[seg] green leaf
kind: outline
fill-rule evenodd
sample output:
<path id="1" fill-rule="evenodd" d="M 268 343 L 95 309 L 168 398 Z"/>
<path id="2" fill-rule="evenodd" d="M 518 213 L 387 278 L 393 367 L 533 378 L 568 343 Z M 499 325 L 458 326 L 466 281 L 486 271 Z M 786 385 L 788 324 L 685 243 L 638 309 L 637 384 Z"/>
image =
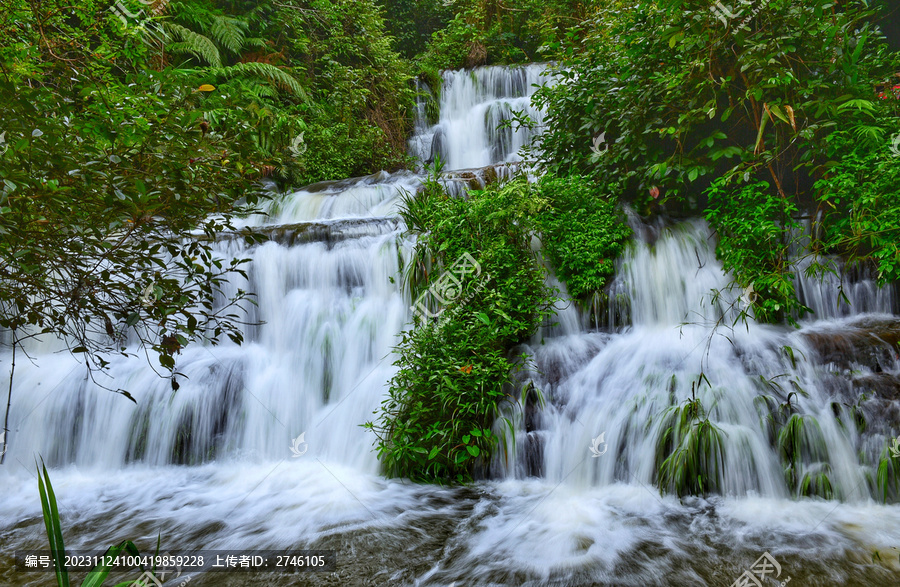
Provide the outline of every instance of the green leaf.
<path id="1" fill-rule="evenodd" d="M 159 362 L 161 366 L 169 370 L 174 369 L 175 365 L 175 360 L 171 355 L 165 354 L 159 354 Z"/>
<path id="2" fill-rule="evenodd" d="M 768 107 L 772 114 L 785 123 L 790 124 L 788 117 L 785 114 L 778 105 L 769 105 Z"/>
<path id="3" fill-rule="evenodd" d="M 41 470 L 39 470 L 38 483 L 44 521 L 54 565 L 58 587 L 70 587 L 67 570 L 65 566 L 65 550 L 56 498 L 46 467 L 41 458 Z"/>
<path id="4" fill-rule="evenodd" d="M 668 44 L 671 49 L 677 43 L 682 39 L 683 39 L 685 35 L 684 30 L 673 35 L 669 39 Z"/>
<path id="5" fill-rule="evenodd" d="M 764 109 L 763 111 L 754 149 L 755 152 L 758 151 L 763 139 L 763 135 L 766 124 L 769 118 L 768 110 Z"/>
<path id="6" fill-rule="evenodd" d="M 106 564 L 106 561 L 112 562 L 126 547 L 126 545 L 130 545 L 134 548 L 135 554 L 139 554 L 136 547 L 129 541 L 116 546 L 112 547 L 107 550 L 102 559 L 104 563 L 96 566 L 90 571 L 82 583 L 81 587 L 101 587 L 112 568 L 112 564 Z"/>

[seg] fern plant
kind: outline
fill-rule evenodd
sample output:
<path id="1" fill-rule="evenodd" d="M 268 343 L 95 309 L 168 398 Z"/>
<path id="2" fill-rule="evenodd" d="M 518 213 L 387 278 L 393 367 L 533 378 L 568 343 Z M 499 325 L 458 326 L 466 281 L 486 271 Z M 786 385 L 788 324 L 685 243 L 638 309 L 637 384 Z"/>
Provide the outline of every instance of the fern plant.
<path id="1" fill-rule="evenodd" d="M 663 414 L 662 433 L 659 437 L 657 448 L 658 485 L 661 493 L 673 493 L 681 497 L 687 495 L 704 495 L 721 489 L 721 479 L 724 463 L 724 454 L 723 431 L 709 420 L 708 414 L 695 394 L 692 386 L 692 398 L 687 400 L 681 405 L 669 408 Z"/>
<path id="2" fill-rule="evenodd" d="M 254 93 L 260 97 L 273 98 L 272 89 L 283 91 L 305 103 L 309 99 L 300 82 L 286 69 L 270 63 L 247 59 L 245 54 L 249 49 L 266 47 L 264 40 L 256 37 L 248 37 L 250 26 L 248 21 L 240 18 L 210 12 L 192 5 L 178 3 L 169 10 L 170 19 L 161 22 L 166 39 L 171 41 L 162 48 L 171 56 L 183 56 L 199 65 L 209 67 L 199 71 L 205 76 L 217 80 L 246 79 L 260 86 Z M 261 88 L 269 87 L 268 93 Z"/>

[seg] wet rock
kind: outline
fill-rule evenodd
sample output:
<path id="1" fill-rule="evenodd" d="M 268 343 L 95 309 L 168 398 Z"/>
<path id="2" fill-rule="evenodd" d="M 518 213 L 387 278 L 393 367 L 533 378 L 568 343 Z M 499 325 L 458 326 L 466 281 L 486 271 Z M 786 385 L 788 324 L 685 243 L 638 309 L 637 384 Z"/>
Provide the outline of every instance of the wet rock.
<path id="1" fill-rule="evenodd" d="M 833 365 L 838 369 L 843 370 L 865 367 L 877 373 L 895 369 L 899 358 L 897 345 L 900 340 L 900 319 L 892 318 L 864 317 L 853 322 L 843 324 L 838 328 L 831 327 L 827 329 L 800 333 L 816 351 L 818 361 Z"/>
<path id="2" fill-rule="evenodd" d="M 385 234 L 395 230 L 399 227 L 400 219 L 393 217 L 347 219 L 331 222 L 308 222 L 255 228 L 252 232 L 263 236 L 265 240 L 273 241 L 287 247 L 310 242 L 323 242 L 329 245 L 348 239 L 371 235 L 374 227 L 378 229 L 377 234 Z M 251 234 L 250 230 L 225 231 L 219 235 L 219 240 L 242 240 Z"/>
<path id="3" fill-rule="evenodd" d="M 438 127 L 434 134 L 431 145 L 429 162 L 434 162 L 438 157 L 442 161 L 446 161 L 447 157 L 446 150 L 444 146 L 444 132 L 442 128 Z"/>

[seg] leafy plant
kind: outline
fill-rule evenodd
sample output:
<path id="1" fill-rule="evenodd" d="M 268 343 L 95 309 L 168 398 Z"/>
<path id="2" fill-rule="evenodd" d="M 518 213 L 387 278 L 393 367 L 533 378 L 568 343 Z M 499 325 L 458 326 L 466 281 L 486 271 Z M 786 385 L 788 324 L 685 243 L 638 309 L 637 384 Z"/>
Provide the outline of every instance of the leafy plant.
<path id="1" fill-rule="evenodd" d="M 601 292 L 615 269 L 615 260 L 620 255 L 631 232 L 617 206 L 615 197 L 606 195 L 598 184 L 585 177 L 573 176 L 558 178 L 549 174 L 542 177 L 537 188 L 541 198 L 547 200 L 548 205 L 537 217 L 542 239 L 542 249 L 553 264 L 557 275 L 568 287 L 569 293 L 575 298 L 587 299 Z"/>
<path id="2" fill-rule="evenodd" d="M 723 431 L 709 420 L 708 414 L 697 397 L 693 396 L 681 405 L 668 408 L 662 415 L 661 428 L 664 432 L 659 436 L 656 456 L 659 488 L 661 493 L 673 493 L 681 497 L 687 495 L 704 495 L 718 490 L 721 486 L 721 478 L 724 456 Z"/>
<path id="3" fill-rule="evenodd" d="M 68 569 L 65 565 L 66 556 L 61 524 L 56 499 L 47 469 L 42 461 L 41 467 L 38 471 L 38 485 L 41 501 L 43 515 L 55 571 L 56 582 L 58 587 L 69 587 L 70 583 Z M 124 552 L 136 557 L 140 556 L 139 551 L 132 541 L 125 541 L 118 545 L 108 548 L 103 557 L 104 562 L 91 569 L 81 584 L 81 587 L 100 587 L 104 583 L 112 569 L 111 562 L 115 560 L 118 555 Z M 119 582 L 115 587 L 126 587 L 132 585 L 134 581 Z"/>
<path id="4" fill-rule="evenodd" d="M 777 435 L 776 446 L 785 468 L 785 475 L 788 486 L 802 496 L 817 495 L 826 499 L 832 499 L 834 491 L 829 476 L 831 469 L 827 460 L 827 452 L 825 448 L 823 435 L 816 419 L 809 415 L 793 414 L 779 431 Z"/>
<path id="5" fill-rule="evenodd" d="M 531 235 L 535 227 L 533 217 L 545 204 L 523 179 L 485 190 L 469 192 L 466 198 L 450 198 L 435 177 L 430 178 L 416 198 L 408 198 L 401 214 L 409 230 L 419 236 L 414 256 L 406 269 L 406 282 L 414 298 L 447 277 L 459 260 L 471 256 L 480 268 L 459 284 L 453 296 L 430 302 L 412 330 L 404 332 L 397 347 L 399 371 L 390 384 L 389 398 L 383 402 L 378 421 L 366 425 L 376 433 L 378 454 L 388 474 L 426 482 L 469 481 L 490 462 L 498 440 L 491 430 L 502 403 L 513 401 L 511 376 L 517 365 L 507 356 L 511 348 L 533 332 L 551 310 L 554 296 L 544 283 L 544 274 L 531 249 Z"/>
<path id="6" fill-rule="evenodd" d="M 887 503 L 889 501 L 894 502 L 900 498 L 900 464 L 897 457 L 893 456 L 887 447 L 885 448 L 880 455 L 876 473 L 876 483 L 880 494 L 883 501 Z"/>
<path id="7" fill-rule="evenodd" d="M 563 39 L 582 39 L 580 25 L 600 7 L 594 3 L 577 0 L 521 0 L 512 7 L 498 0 L 459 0 L 453 3 L 453 13 L 445 27 L 435 31 L 421 60 L 430 66 L 446 69 L 468 68 L 489 64 L 508 64 L 550 60 L 558 56 Z"/>
<path id="8" fill-rule="evenodd" d="M 899 156 L 892 150 L 893 145 L 886 140 L 875 143 L 858 139 L 852 131 L 841 130 L 834 132 L 825 138 L 826 152 L 832 159 L 823 164 L 822 178 L 816 182 L 820 236 L 819 248 L 824 253 L 840 254 L 854 264 L 872 267 L 879 282 L 883 284 L 900 280 L 900 204 L 894 194 L 900 178 Z M 900 127 L 894 119 L 874 121 L 882 131 L 887 128 L 900 134 Z"/>
<path id="9" fill-rule="evenodd" d="M 709 198 L 706 217 L 716 229 L 719 239 L 716 251 L 725 268 L 733 273 L 741 286 L 752 287 L 759 297 L 753 305 L 754 316 L 760 321 L 771 322 L 800 317 L 809 310 L 797 301 L 793 279 L 793 268 L 789 253 L 800 228 L 793 217 L 798 211 L 795 206 L 779 197 L 765 181 L 742 185 L 738 188 L 728 187 L 724 179 L 718 178 L 707 191 Z"/>
<path id="10" fill-rule="evenodd" d="M 836 7 L 828 0 L 795 3 L 778 0 L 762 4 L 747 17 L 721 22 L 707 2 L 674 0 L 659 2 L 645 0 L 626 10 L 600 10 L 585 26 L 585 39 L 566 42 L 558 67 L 551 71 L 562 83 L 538 89 L 534 101 L 546 109 L 546 130 L 533 147 L 543 154 L 544 167 L 558 175 L 588 175 L 603 182 L 607 192 L 632 205 L 641 213 L 704 213 L 719 232 L 719 254 L 744 287 L 752 283 L 760 293 L 758 319 L 773 321 L 797 319 L 804 311 L 791 285 L 794 268 L 786 261 L 785 248 L 793 240 L 793 217 L 824 213 L 817 234 L 826 234 L 822 248 L 814 242 L 812 252 L 823 250 L 860 259 L 873 259 L 886 279 L 896 267 L 896 233 L 892 224 L 894 171 L 874 165 L 876 181 L 869 183 L 863 163 L 885 157 L 888 137 L 896 128 L 897 100 L 877 100 L 876 93 L 900 67 L 900 61 L 871 22 L 874 14 L 866 1 L 851 0 Z M 845 166 L 839 162 L 851 140 L 857 150 Z M 868 183 L 859 195 L 849 196 L 854 182 Z M 601 137 L 605 142 L 603 150 L 591 147 Z"/>

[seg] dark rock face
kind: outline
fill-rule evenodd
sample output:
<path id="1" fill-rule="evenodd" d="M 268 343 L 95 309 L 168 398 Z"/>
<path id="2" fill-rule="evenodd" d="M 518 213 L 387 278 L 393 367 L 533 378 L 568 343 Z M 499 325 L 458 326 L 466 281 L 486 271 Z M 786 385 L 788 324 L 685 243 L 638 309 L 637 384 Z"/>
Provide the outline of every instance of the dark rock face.
<path id="1" fill-rule="evenodd" d="M 828 331 L 816 331 L 802 334 L 817 352 L 819 362 L 833 365 L 837 369 L 843 370 L 863 366 L 877 374 L 893 368 L 900 357 L 897 346 L 900 341 L 900 319 L 866 317 L 847 325 L 840 330 Z"/>
<path id="2" fill-rule="evenodd" d="M 428 162 L 433 162 L 438 158 L 443 161 L 447 160 L 446 150 L 444 146 L 444 133 L 442 128 L 438 127 L 433 137 L 430 152 L 430 157 Z"/>
<path id="3" fill-rule="evenodd" d="M 862 419 L 861 433 L 864 439 L 863 447 L 872 462 L 877 462 L 883 444 L 879 438 L 891 438 L 900 427 L 900 355 L 898 345 L 900 341 L 900 319 L 893 317 L 874 317 L 868 316 L 844 325 L 839 329 L 806 332 L 801 335 L 810 343 L 816 354 L 811 360 L 832 372 L 833 376 L 827 379 L 828 390 L 834 397 L 833 408 L 836 412 L 842 409 L 855 410 Z"/>

